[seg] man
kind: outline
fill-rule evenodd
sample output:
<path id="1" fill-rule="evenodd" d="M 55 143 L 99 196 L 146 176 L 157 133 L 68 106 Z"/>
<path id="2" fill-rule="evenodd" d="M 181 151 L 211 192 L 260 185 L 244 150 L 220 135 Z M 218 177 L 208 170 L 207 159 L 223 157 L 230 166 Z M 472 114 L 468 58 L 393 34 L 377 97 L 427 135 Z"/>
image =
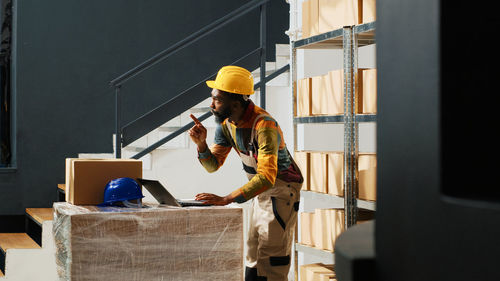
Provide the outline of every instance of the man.
<path id="1" fill-rule="evenodd" d="M 243 167 L 249 179 L 248 183 L 223 197 L 209 193 L 196 194 L 196 200 L 204 200 L 207 204 L 224 205 L 234 202 L 242 203 L 253 198 L 250 226 L 248 235 L 245 280 L 262 280 L 277 281 L 286 280 L 290 266 L 290 256 L 294 230 L 297 220 L 297 212 L 300 199 L 300 190 L 303 180 L 300 170 L 294 162 L 286 147 L 281 129 L 278 124 L 269 114 L 249 100 L 248 96 L 254 93 L 253 77 L 248 70 L 235 66 L 225 66 L 219 71 L 215 80 L 206 82 L 212 90 L 212 101 L 211 108 L 216 120 L 219 125 L 216 130 L 214 144 L 209 149 L 206 142 L 207 130 L 192 114 L 195 124 L 189 131 L 191 139 L 198 147 L 198 158 L 208 172 L 214 172 L 222 165 L 232 147 L 239 155 L 243 163 Z"/>

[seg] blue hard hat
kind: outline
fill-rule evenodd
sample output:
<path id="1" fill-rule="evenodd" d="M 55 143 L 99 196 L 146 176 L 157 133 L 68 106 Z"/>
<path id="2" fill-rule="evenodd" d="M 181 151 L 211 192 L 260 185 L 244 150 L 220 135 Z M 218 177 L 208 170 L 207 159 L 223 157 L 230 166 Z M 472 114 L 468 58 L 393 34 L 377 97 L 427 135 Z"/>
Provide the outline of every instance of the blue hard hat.
<path id="1" fill-rule="evenodd" d="M 141 189 L 138 183 L 132 178 L 125 177 L 123 178 L 118 178 L 110 181 L 107 184 L 104 191 L 104 199 L 102 204 L 99 204 L 99 206 L 109 206 L 113 204 L 113 203 L 131 200 L 143 198 L 144 197 L 142 193 Z"/>

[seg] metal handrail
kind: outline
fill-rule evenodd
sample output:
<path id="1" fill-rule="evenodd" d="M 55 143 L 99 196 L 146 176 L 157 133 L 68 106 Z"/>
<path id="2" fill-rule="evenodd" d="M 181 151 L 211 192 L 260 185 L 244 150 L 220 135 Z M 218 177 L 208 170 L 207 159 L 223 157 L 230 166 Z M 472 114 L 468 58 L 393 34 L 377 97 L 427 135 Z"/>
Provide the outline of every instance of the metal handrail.
<path id="1" fill-rule="evenodd" d="M 255 9 L 265 4 L 270 0 L 256 0 L 247 3 L 239 8 L 219 19 L 201 29 L 175 44 L 150 58 L 116 78 L 110 81 L 110 86 L 117 87 L 123 84 L 128 80 L 162 61 L 176 52 L 184 48 L 201 39 L 224 26 Z"/>
<path id="2" fill-rule="evenodd" d="M 291 65 L 287 64 L 274 72 L 268 76 L 264 79 L 264 83 L 268 83 L 267 82 L 272 80 L 283 73 L 289 70 Z M 254 85 L 254 90 L 255 90 L 261 87 L 261 85 L 262 81 L 260 81 Z"/>
<path id="3" fill-rule="evenodd" d="M 115 95 L 115 158 L 121 158 L 121 152 L 123 140 L 122 135 L 123 129 L 121 125 L 121 102 L 120 91 L 123 84 L 127 81 L 162 61 L 178 51 L 205 37 L 210 34 L 246 14 L 256 8 L 260 8 L 260 79 L 265 82 L 266 41 L 267 21 L 267 3 L 271 0 L 256 0 L 249 2 L 223 17 L 208 25 L 175 44 L 152 57 L 135 67 L 109 82 L 110 86 L 114 87 Z M 265 87 L 263 87 L 260 92 L 261 107 L 265 108 Z"/>
<path id="4" fill-rule="evenodd" d="M 194 88 L 204 83 L 208 80 L 214 79 L 217 74 L 217 72 L 215 73 L 210 75 L 200 81 L 182 92 L 161 105 L 152 110 L 145 114 L 130 122 L 123 126 L 123 129 L 141 120 L 153 112 L 164 106 L 166 106 L 174 100 L 187 93 Z M 231 63 L 231 65 L 235 65 L 251 56 L 256 54 L 259 52 L 261 52 L 261 48 L 259 47 Z"/>
<path id="5" fill-rule="evenodd" d="M 193 126 L 194 126 L 194 122 L 191 122 L 173 132 L 151 145 L 146 148 L 140 152 L 131 157 L 133 159 L 139 159 L 149 153 L 171 140 L 188 130 Z M 271 74 L 265 78 L 265 82 L 270 81 L 290 69 L 289 63 L 281 68 Z M 197 118 L 198 120 L 203 121 L 211 116 L 213 112 L 207 112 Z M 260 82 L 254 85 L 254 90 L 261 86 Z"/>

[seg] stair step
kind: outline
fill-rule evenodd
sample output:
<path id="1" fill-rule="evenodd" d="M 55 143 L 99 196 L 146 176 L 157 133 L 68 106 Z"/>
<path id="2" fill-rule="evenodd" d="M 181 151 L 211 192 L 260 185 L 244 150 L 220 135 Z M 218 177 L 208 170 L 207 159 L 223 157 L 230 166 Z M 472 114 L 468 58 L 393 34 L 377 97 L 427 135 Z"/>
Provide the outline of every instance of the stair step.
<path id="1" fill-rule="evenodd" d="M 53 220 L 53 209 L 51 208 L 26 208 L 26 213 L 31 216 L 34 220 L 40 224 L 43 224 L 43 222 L 49 220 Z"/>
<path id="2" fill-rule="evenodd" d="M 42 248 L 34 241 L 25 233 L 0 233 L 0 249 L 1 249 L 5 252 L 9 249 L 33 249 Z"/>
<path id="3" fill-rule="evenodd" d="M 57 194 L 58 202 L 65 202 L 65 184 L 58 184 L 57 187 L 58 187 L 57 190 Z"/>
<path id="4" fill-rule="evenodd" d="M 212 109 L 209 107 L 200 107 L 196 108 L 191 108 L 189 111 L 193 113 L 205 113 L 210 111 Z"/>
<path id="5" fill-rule="evenodd" d="M 33 240 L 29 237 L 27 233 L 0 233 L 0 273 L 3 273 L 0 277 L 5 274 L 6 256 L 8 249 L 40 249 L 41 247 Z"/>

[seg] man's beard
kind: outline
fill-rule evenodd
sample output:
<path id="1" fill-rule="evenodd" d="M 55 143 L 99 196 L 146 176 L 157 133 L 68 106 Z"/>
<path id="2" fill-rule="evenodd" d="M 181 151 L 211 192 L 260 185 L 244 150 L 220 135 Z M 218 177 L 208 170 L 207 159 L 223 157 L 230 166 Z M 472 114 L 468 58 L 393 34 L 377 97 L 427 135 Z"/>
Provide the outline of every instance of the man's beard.
<path id="1" fill-rule="evenodd" d="M 216 112 L 213 108 L 211 111 L 215 118 L 215 120 L 218 124 L 222 124 L 225 119 L 230 117 L 231 113 L 231 111 L 229 107 L 223 108 L 221 112 Z"/>

